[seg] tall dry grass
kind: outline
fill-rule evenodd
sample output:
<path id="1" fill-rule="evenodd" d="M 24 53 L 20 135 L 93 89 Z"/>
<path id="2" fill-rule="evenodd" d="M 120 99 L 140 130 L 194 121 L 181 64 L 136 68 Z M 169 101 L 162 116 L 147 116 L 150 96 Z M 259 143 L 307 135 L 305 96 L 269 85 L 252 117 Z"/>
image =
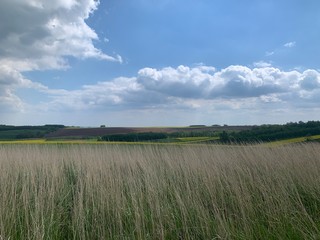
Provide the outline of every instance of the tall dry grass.
<path id="1" fill-rule="evenodd" d="M 211 146 L 101 145 L 0 145 L 0 235 L 2 239 L 172 239 L 320 239 L 320 149 L 318 144 L 300 145 L 268 148 L 264 146 Z"/>

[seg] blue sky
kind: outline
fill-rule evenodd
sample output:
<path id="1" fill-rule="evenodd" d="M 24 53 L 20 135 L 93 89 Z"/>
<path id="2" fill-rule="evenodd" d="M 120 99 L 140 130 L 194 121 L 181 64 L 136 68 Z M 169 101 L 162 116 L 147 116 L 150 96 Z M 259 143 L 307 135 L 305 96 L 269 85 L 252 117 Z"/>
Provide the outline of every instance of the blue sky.
<path id="1" fill-rule="evenodd" d="M 2 0 L 0 4 L 0 124 L 32 125 L 56 123 L 68 125 L 97 126 L 104 124 L 110 126 L 181 126 L 195 124 L 250 124 L 283 123 L 293 121 L 319 120 L 320 80 L 320 46 L 318 42 L 320 38 L 320 17 L 318 13 L 320 2 L 315 0 L 306 1 L 298 0 L 165 0 L 102 0 L 98 1 L 90 0 L 36 0 L 22 1 Z"/>

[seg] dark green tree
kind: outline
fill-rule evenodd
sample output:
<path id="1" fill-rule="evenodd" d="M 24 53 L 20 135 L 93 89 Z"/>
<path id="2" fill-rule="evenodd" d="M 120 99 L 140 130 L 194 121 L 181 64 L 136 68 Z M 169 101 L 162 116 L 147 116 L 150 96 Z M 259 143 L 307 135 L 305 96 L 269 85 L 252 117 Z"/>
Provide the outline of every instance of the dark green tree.
<path id="1" fill-rule="evenodd" d="M 219 134 L 220 141 L 224 143 L 230 142 L 230 138 L 228 133 L 225 131 L 223 131 L 223 132 Z"/>

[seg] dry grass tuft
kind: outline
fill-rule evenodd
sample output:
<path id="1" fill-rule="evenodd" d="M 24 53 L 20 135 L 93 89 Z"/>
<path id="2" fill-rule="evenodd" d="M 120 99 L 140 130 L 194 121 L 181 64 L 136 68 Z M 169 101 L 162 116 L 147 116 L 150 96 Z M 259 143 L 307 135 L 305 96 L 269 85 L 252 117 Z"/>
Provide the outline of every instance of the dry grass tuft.
<path id="1" fill-rule="evenodd" d="M 0 145 L 0 236 L 5 239 L 192 239 L 320 239 L 320 149 L 318 144 L 312 144 L 276 147 L 254 146 L 179 146 L 145 145 L 39 145 Z"/>

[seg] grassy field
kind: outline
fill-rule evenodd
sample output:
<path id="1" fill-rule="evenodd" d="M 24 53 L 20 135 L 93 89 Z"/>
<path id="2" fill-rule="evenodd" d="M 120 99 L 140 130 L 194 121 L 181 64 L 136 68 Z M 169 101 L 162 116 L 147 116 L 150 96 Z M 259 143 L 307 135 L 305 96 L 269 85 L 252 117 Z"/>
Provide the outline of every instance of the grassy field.
<path id="1" fill-rule="evenodd" d="M 136 145 L 143 144 L 141 145 L 148 144 L 146 145 L 153 144 L 157 145 L 162 144 L 168 145 L 169 144 L 175 145 L 188 144 L 214 144 L 214 141 L 220 140 L 218 136 L 214 137 L 181 137 L 164 139 L 160 141 L 154 141 L 132 142 L 116 142 L 98 141 L 97 138 L 81 139 L 46 139 L 42 138 L 36 139 L 7 140 L 0 140 L 0 144 L 117 144 Z M 288 139 L 269 142 L 264 143 L 264 145 L 269 146 L 278 146 L 290 144 L 301 143 L 308 141 L 320 141 L 320 135 L 313 135 L 313 136 L 293 138 Z M 215 144 L 219 144 L 217 141 Z"/>
<path id="2" fill-rule="evenodd" d="M 170 239 L 320 239 L 320 149 L 317 143 L 305 144 L 275 147 L 268 147 L 260 145 L 250 146 L 201 146 L 167 145 L 129 145 L 37 144 L 0 144 L 0 239 Z"/>
<path id="3" fill-rule="evenodd" d="M 275 141 L 269 143 L 269 144 L 274 145 L 282 145 L 286 144 L 299 143 L 309 141 L 319 141 L 320 139 L 320 135 L 312 135 L 314 136 L 302 137 L 292 138 L 283 140 Z"/>

